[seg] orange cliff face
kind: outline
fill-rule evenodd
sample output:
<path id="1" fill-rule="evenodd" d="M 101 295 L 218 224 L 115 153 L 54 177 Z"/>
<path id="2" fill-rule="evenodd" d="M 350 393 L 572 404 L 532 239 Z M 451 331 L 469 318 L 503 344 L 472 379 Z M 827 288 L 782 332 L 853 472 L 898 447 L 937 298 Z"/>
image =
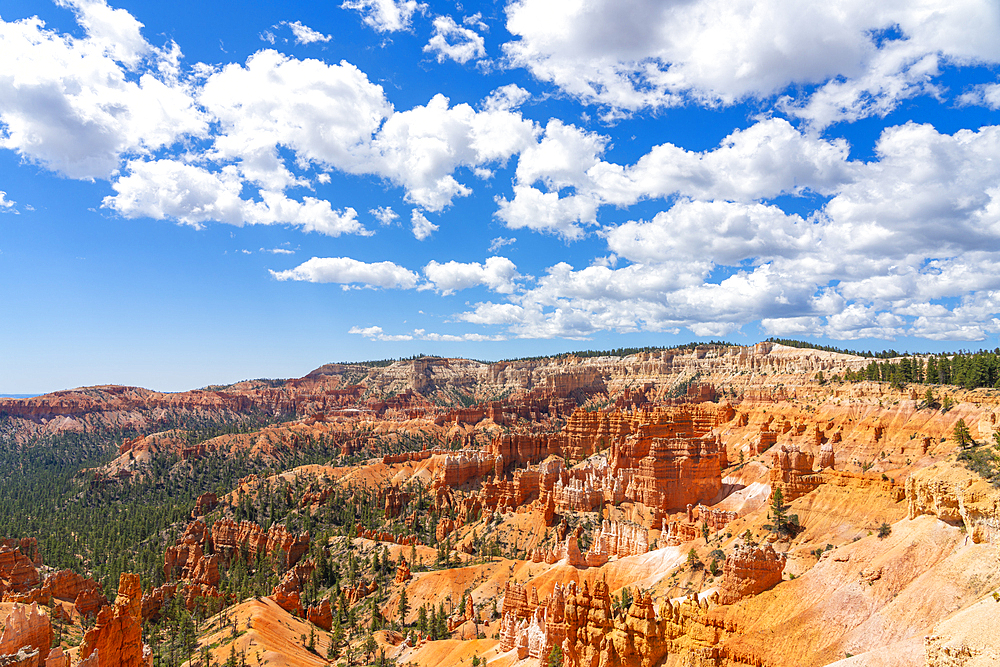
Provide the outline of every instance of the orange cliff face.
<path id="1" fill-rule="evenodd" d="M 47 600 L 50 595 L 56 599 L 69 601 L 74 603 L 74 607 L 79 614 L 86 617 L 92 616 L 109 603 L 99 585 L 94 581 L 68 569 L 56 572 L 46 577 L 41 590 L 43 598 Z"/>
<path id="2" fill-rule="evenodd" d="M 760 546 L 749 544 L 740 544 L 726 558 L 722 583 L 719 595 L 719 603 L 725 605 L 734 603 L 742 599 L 756 595 L 771 588 L 782 580 L 782 575 L 786 562 L 786 555 L 775 552 L 771 545 Z"/>
<path id="3" fill-rule="evenodd" d="M 282 572 L 296 564 L 308 549 L 310 540 L 308 532 L 297 535 L 288 532 L 284 525 L 274 524 L 266 531 L 258 524 L 248 521 L 236 522 L 228 518 L 220 520 L 213 524 L 211 532 L 216 550 L 231 560 L 243 547 L 252 558 L 261 553 L 272 559 L 276 558 Z"/>
<path id="4" fill-rule="evenodd" d="M 25 605 L 15 603 L 5 621 L 3 632 L 0 636 L 0 664 L 6 664 L 11 661 L 29 665 L 44 665 L 49 653 L 53 638 L 53 634 L 49 617 L 38 609 L 37 604 Z M 17 656 L 18 652 L 35 654 L 26 661 L 19 660 Z"/>
<path id="5" fill-rule="evenodd" d="M 139 574 L 123 573 L 120 578 L 118 594 L 113 606 L 104 607 L 99 613 L 94 627 L 86 632 L 79 653 L 81 660 L 85 660 L 96 654 L 99 667 L 146 667 L 152 664 L 152 655 L 148 647 L 142 643 L 141 615 L 142 597 Z"/>
<path id="6" fill-rule="evenodd" d="M 0 593 L 11 592 L 22 593 L 37 585 L 40 580 L 39 573 L 33 561 L 22 552 L 20 546 L 12 547 L 4 544 L 0 549 Z"/>

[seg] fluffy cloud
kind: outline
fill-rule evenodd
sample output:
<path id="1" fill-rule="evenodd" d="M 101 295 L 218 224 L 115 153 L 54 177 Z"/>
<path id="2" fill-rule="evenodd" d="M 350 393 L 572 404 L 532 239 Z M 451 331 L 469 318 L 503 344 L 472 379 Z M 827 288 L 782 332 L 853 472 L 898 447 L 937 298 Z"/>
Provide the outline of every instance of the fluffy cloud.
<path id="1" fill-rule="evenodd" d="M 511 293 L 505 303 L 483 302 L 458 315 L 461 321 L 505 328 L 511 335 L 530 337 L 582 337 L 598 331 L 672 331 L 685 328 L 699 335 L 725 336 L 758 319 L 767 332 L 778 335 L 820 334 L 839 339 L 905 336 L 975 340 L 1000 330 L 996 313 L 1000 299 L 1000 128 L 995 126 L 944 135 L 929 125 L 907 124 L 886 129 L 876 144 L 876 160 L 847 163 L 845 150 L 808 139 L 801 143 L 814 158 L 779 166 L 760 177 L 743 177 L 739 162 L 773 159 L 758 151 L 742 151 L 739 139 L 657 177 L 665 182 L 686 183 L 677 174 L 696 173 L 693 165 L 718 159 L 731 175 L 711 183 L 711 173 L 680 188 L 681 194 L 729 192 L 733 200 L 681 198 L 648 221 L 632 221 L 602 230 L 614 259 L 633 263 L 615 269 L 606 262 L 578 270 L 565 263 L 554 264 L 533 288 Z M 756 194 L 793 191 L 796 183 L 827 194 L 828 202 L 807 218 L 752 200 Z M 561 165 L 593 165 L 584 171 L 591 174 L 599 163 L 577 157 L 546 160 L 552 189 L 584 183 Z M 561 198 L 552 204 L 596 198 L 592 194 Z M 574 156 L 581 152 L 563 151 L 555 155 Z"/>
<path id="2" fill-rule="evenodd" d="M 407 200 L 429 211 L 441 211 L 456 197 L 469 195 L 471 190 L 452 175 L 458 167 L 476 167 L 494 162 L 503 162 L 534 142 L 535 127 L 518 113 L 502 110 L 477 112 L 467 104 L 449 105 L 449 99 L 437 94 L 425 105 L 394 114 L 386 120 L 372 146 L 374 153 L 369 164 L 356 167 L 357 171 L 379 174 L 405 187 Z"/>
<path id="3" fill-rule="evenodd" d="M 483 102 L 483 109 L 487 111 L 511 111 L 519 107 L 531 98 L 531 94 L 526 90 L 514 84 L 510 84 L 502 86 L 491 92 Z"/>
<path id="4" fill-rule="evenodd" d="M 430 222 L 419 210 L 413 209 L 411 216 L 411 228 L 414 236 L 418 241 L 423 241 L 430 237 L 440 227 Z"/>
<path id="5" fill-rule="evenodd" d="M 507 294 L 514 292 L 517 288 L 515 280 L 522 277 L 517 271 L 515 264 L 506 258 L 495 256 L 487 259 L 485 264 L 452 262 L 440 263 L 432 260 L 423 270 L 426 277 L 435 290 L 443 294 L 450 294 L 456 291 L 480 285 L 485 285 L 494 291 Z"/>
<path id="6" fill-rule="evenodd" d="M 391 224 L 399 218 L 399 216 L 391 207 L 381 206 L 369 210 L 369 213 L 377 219 L 381 225 L 386 226 Z"/>
<path id="7" fill-rule="evenodd" d="M 208 130 L 208 117 L 195 105 L 190 84 L 177 78 L 177 62 L 181 55 L 175 44 L 163 50 L 152 47 L 140 35 L 141 24 L 125 11 L 108 7 L 103 1 L 91 0 L 71 4 L 86 36 L 78 38 L 46 29 L 38 17 L 0 23 L 0 121 L 0 146 L 72 178 L 106 178 L 119 166 L 123 154 L 145 154 L 176 142 L 181 137 L 204 137 Z M 143 73 L 135 69 L 142 60 L 148 60 L 153 67 Z"/>
<path id="8" fill-rule="evenodd" d="M 781 119 L 768 119 L 728 135 L 714 151 L 689 151 L 672 144 L 657 145 L 632 165 L 620 165 L 600 159 L 610 139 L 555 120 L 550 121 L 541 140 L 522 151 L 517 166 L 513 199 L 499 198 L 497 216 L 511 228 L 527 227 L 573 239 L 583 237 L 585 226 L 595 224 L 600 206 L 630 206 L 641 200 L 677 196 L 699 199 L 751 202 L 784 194 L 820 193 L 830 195 L 854 177 L 859 165 L 848 160 L 849 148 L 843 139 L 827 140 L 803 134 Z M 572 194 L 559 196 L 564 189 Z"/>
<path id="9" fill-rule="evenodd" d="M 374 287 L 404 289 L 413 289 L 420 279 L 417 274 L 391 262 L 368 263 L 345 257 L 320 258 L 314 257 L 295 268 L 284 271 L 269 271 L 275 279 L 282 281 L 292 280 L 319 283 L 337 283 L 345 285 L 356 284 L 367 287 Z"/>
<path id="10" fill-rule="evenodd" d="M 305 25 L 298 21 L 293 22 L 284 22 L 291 30 L 297 44 L 308 44 L 318 42 L 328 42 L 332 39 L 330 35 L 326 35 L 315 30 Z"/>
<path id="11" fill-rule="evenodd" d="M 4 191 L 0 191 L 0 212 L 18 212 L 14 208 L 16 202 L 13 201 L 6 198 L 8 194 Z"/>
<path id="12" fill-rule="evenodd" d="M 436 54 L 436 59 L 440 63 L 449 58 L 463 65 L 471 59 L 484 57 L 486 53 L 484 38 L 474 30 L 460 26 L 449 16 L 438 16 L 433 20 L 434 33 L 423 51 Z"/>
<path id="13" fill-rule="evenodd" d="M 1000 84 L 984 84 L 977 86 L 960 96 L 959 100 L 962 104 L 984 106 L 992 110 L 996 110 L 1000 109 Z"/>
<path id="14" fill-rule="evenodd" d="M 360 13 L 365 24 L 380 32 L 392 32 L 409 29 L 413 15 L 416 11 L 424 9 L 427 5 L 411 0 L 345 0 L 341 6 L 342 8 L 356 11 Z"/>
<path id="15" fill-rule="evenodd" d="M 278 146 L 285 146 L 294 151 L 299 160 L 349 170 L 358 168 L 370 159 L 368 146 L 374 133 L 391 110 L 381 87 L 370 82 L 365 74 L 349 63 L 329 65 L 317 60 L 296 60 L 270 49 L 250 56 L 245 66 L 230 64 L 208 77 L 199 96 L 200 103 L 221 123 L 220 131 L 214 142 L 212 157 L 218 160 L 237 160 L 245 179 L 279 190 L 297 183 L 278 155 Z"/>
<path id="16" fill-rule="evenodd" d="M 796 257 L 812 249 L 818 240 L 818 227 L 796 215 L 788 216 L 779 207 L 760 204 L 743 204 L 721 201 L 701 201 L 681 200 L 668 210 L 659 213 L 649 222 L 629 222 L 610 229 L 607 233 L 608 246 L 615 254 L 633 261 L 644 263 L 678 260 L 695 262 L 706 257 L 716 264 L 734 266 L 751 257 L 765 262 L 781 256 Z"/>
<path id="17" fill-rule="evenodd" d="M 779 0 L 695 1 L 682 3 L 664 3 L 653 0 L 516 0 L 507 7 L 507 29 L 519 38 L 502 47 L 512 63 L 585 102 L 609 105 L 612 115 L 623 111 L 679 105 L 690 101 L 711 106 L 776 95 L 792 86 L 822 86 L 813 100 L 788 100 L 789 108 L 822 124 L 887 111 L 901 99 L 927 89 L 943 63 L 1000 62 L 1000 43 L 994 38 L 1000 29 L 1000 13 L 990 0 L 957 3 L 893 0 L 877 3 L 855 0 L 833 4 L 818 0 L 790 3 Z"/>
<path id="18" fill-rule="evenodd" d="M 169 218 L 197 227 L 212 220 L 239 226 L 246 224 L 274 224 L 285 223 L 301 227 L 305 231 L 313 231 L 332 236 L 348 233 L 367 234 L 365 228 L 359 223 L 355 209 L 334 210 L 328 201 L 306 196 L 302 201 L 292 200 L 279 192 L 260 190 L 260 202 L 241 199 L 243 185 L 235 167 L 230 166 L 216 172 L 177 161 L 164 159 L 152 161 L 129 161 L 126 174 L 112 184 L 116 194 L 105 198 L 102 205 L 128 218 L 147 217 L 160 220 Z"/>

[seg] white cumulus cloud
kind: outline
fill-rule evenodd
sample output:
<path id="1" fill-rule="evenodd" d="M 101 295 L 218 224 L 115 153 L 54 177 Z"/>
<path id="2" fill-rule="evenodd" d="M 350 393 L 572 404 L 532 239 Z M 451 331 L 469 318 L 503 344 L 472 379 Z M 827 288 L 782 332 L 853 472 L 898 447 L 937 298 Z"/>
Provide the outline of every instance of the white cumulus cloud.
<path id="1" fill-rule="evenodd" d="M 177 79 L 176 65 L 181 53 L 174 44 L 164 49 L 153 48 L 140 35 L 141 24 L 124 10 L 110 8 L 103 1 L 91 0 L 71 4 L 85 35 L 79 38 L 49 30 L 37 17 L 0 24 L 0 146 L 71 178 L 106 178 L 119 167 L 123 155 L 145 154 L 172 144 L 183 136 L 200 137 L 207 135 L 209 118 L 195 105 L 191 83 Z M 150 60 L 153 68 L 140 73 L 136 68 L 142 59 Z"/>
<path id="2" fill-rule="evenodd" d="M 345 285 L 357 284 L 366 287 L 375 287 L 401 289 L 413 289 L 420 279 L 417 274 L 389 261 L 369 263 L 345 257 L 336 257 L 324 258 L 314 257 L 294 268 L 284 271 L 269 271 L 274 278 L 281 281 L 291 280 L 318 283 L 337 283 Z"/>
<path id="3" fill-rule="evenodd" d="M 422 3 L 418 3 L 414 0 L 346 0 L 341 4 L 342 8 L 356 11 L 360 13 L 364 23 L 379 32 L 392 32 L 409 29 L 413 14 L 427 6 Z"/>
<path id="4" fill-rule="evenodd" d="M 431 222 L 419 211 L 414 209 L 411 214 L 411 227 L 414 237 L 420 241 L 424 241 L 440 228 Z"/>
<path id="5" fill-rule="evenodd" d="M 821 86 L 816 94 L 788 100 L 788 109 L 824 125 L 839 119 L 849 120 L 890 110 L 899 100 L 921 92 L 936 92 L 933 82 L 943 65 L 1000 61 L 1000 12 L 992 0 L 960 2 L 892 0 L 875 3 L 859 0 L 834 3 L 812 0 L 791 3 L 780 0 L 694 0 L 678 4 L 652 0 L 516 0 L 507 7 L 507 29 L 519 38 L 502 46 L 510 62 L 585 102 L 608 105 L 611 116 L 644 108 L 669 107 L 693 102 L 710 106 L 771 97 L 793 87 Z"/>
<path id="6" fill-rule="evenodd" d="M 483 265 L 477 262 L 465 263 L 450 261 L 443 264 L 433 260 L 424 267 L 423 272 L 434 289 L 443 294 L 450 294 L 456 291 L 480 285 L 485 285 L 494 291 L 506 294 L 514 292 L 517 288 L 515 280 L 522 277 L 517 271 L 515 264 L 505 257 L 494 256 L 487 259 Z"/>
<path id="7" fill-rule="evenodd" d="M 436 58 L 439 63 L 449 58 L 463 65 L 470 60 L 483 57 L 486 53 L 484 38 L 474 30 L 460 26 L 449 16 L 438 16 L 433 20 L 434 33 L 423 51 L 436 54 Z"/>
<path id="8" fill-rule="evenodd" d="M 303 24 L 299 21 L 293 22 L 285 22 L 292 32 L 297 44 L 309 44 L 319 42 L 325 43 L 330 41 L 332 37 L 317 31 Z"/>

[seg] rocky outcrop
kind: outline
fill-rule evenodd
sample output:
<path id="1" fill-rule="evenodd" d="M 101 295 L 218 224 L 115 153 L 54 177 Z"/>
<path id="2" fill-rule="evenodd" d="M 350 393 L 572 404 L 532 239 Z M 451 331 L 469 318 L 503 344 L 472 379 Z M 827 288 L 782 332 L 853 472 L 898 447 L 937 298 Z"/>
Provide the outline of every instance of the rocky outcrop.
<path id="1" fill-rule="evenodd" d="M 974 473 L 950 463 L 938 463 L 915 473 L 906 480 L 905 488 L 909 520 L 924 514 L 930 514 L 947 523 L 964 526 L 967 533 L 975 543 L 1000 544 L 1000 491 Z"/>
<path id="2" fill-rule="evenodd" d="M 471 480 L 488 474 L 493 475 L 502 472 L 504 464 L 502 456 L 474 450 L 445 455 L 441 463 L 437 478 L 442 483 L 452 488 L 462 485 Z"/>
<path id="3" fill-rule="evenodd" d="M 435 533 L 437 541 L 441 541 L 461 526 L 460 520 L 456 520 L 448 517 L 443 517 L 438 523 Z"/>
<path id="4" fill-rule="evenodd" d="M 83 661 L 97 652 L 99 667 L 143 667 L 151 664 L 152 656 L 148 646 L 142 644 L 141 627 L 142 619 L 141 610 L 142 598 L 139 574 L 123 573 L 120 578 L 118 593 L 114 605 L 102 608 L 97 617 L 94 627 L 86 632 L 78 654 Z"/>
<path id="5" fill-rule="evenodd" d="M 199 496 L 196 500 L 195 505 L 192 511 L 192 518 L 202 517 L 210 512 L 218 506 L 218 496 L 214 493 L 208 492 Z"/>
<path id="6" fill-rule="evenodd" d="M 378 590 L 378 585 L 376 581 L 366 582 L 361 578 L 354 587 L 348 590 L 347 597 L 349 603 L 353 605 L 369 595 L 370 595 Z"/>
<path id="7" fill-rule="evenodd" d="M 273 590 L 271 597 L 281 607 L 287 611 L 301 617 L 305 615 L 301 601 L 301 594 L 315 568 L 315 563 L 308 557 L 286 572 Z"/>
<path id="8" fill-rule="evenodd" d="M 391 485 L 387 491 L 384 505 L 385 515 L 386 519 L 392 519 L 402 514 L 405 507 L 409 502 L 411 498 L 410 494 L 401 490 L 395 485 Z"/>
<path id="9" fill-rule="evenodd" d="M 141 610 L 143 621 L 156 620 L 159 616 L 161 611 L 165 605 L 178 596 L 183 600 L 184 608 L 193 613 L 200 609 L 205 615 L 210 615 L 224 606 L 227 597 L 215 587 L 201 584 L 182 581 L 173 583 L 164 584 L 151 590 L 142 597 Z"/>
<path id="10" fill-rule="evenodd" d="M 329 596 L 322 599 L 317 605 L 310 606 L 307 611 L 307 620 L 322 629 L 327 631 L 331 631 L 333 620 L 333 614 Z"/>
<path id="11" fill-rule="evenodd" d="M 49 653 L 44 662 L 44 667 L 70 667 L 70 656 L 63 651 L 61 647 L 54 647 Z"/>
<path id="12" fill-rule="evenodd" d="M 29 652 L 37 652 L 36 659 L 39 664 L 44 664 L 48 656 L 53 638 L 53 634 L 49 617 L 40 611 L 36 604 L 24 605 L 15 603 L 9 615 L 6 620 L 0 640 L 0 656 L 8 656 L 15 655 L 24 648 Z"/>
<path id="13" fill-rule="evenodd" d="M 589 550 L 584 556 L 584 561 L 589 567 L 601 566 L 613 557 L 623 558 L 629 556 L 647 553 L 649 551 L 648 532 L 644 527 L 632 524 L 627 524 L 615 521 L 604 520 L 600 529 L 596 534 Z"/>
<path id="14" fill-rule="evenodd" d="M 40 580 L 39 573 L 32 559 L 22 552 L 20 546 L 10 546 L 6 544 L 0 546 L 0 593 L 11 591 L 11 592 L 22 593 L 36 586 Z"/>
<path id="15" fill-rule="evenodd" d="M 398 544 L 404 546 L 419 545 L 422 543 L 414 536 L 395 535 L 391 533 L 374 529 L 366 529 L 358 524 L 355 537 L 359 538 Z"/>
<path id="16" fill-rule="evenodd" d="M 769 476 L 770 483 L 772 490 L 779 487 L 782 491 L 784 502 L 790 502 L 814 490 L 824 481 L 822 476 L 813 472 L 814 455 L 801 451 L 797 446 L 789 445 L 782 445 L 772 456 L 772 466 Z"/>
<path id="17" fill-rule="evenodd" d="M 206 555 L 205 551 L 213 548 L 212 537 L 204 521 L 198 519 L 190 523 L 176 545 L 167 548 L 165 555 L 164 576 L 167 581 L 180 580 L 212 587 L 220 585 L 219 558 L 217 554 Z"/>
<path id="18" fill-rule="evenodd" d="M 611 464 L 613 470 L 627 470 L 630 481 L 625 492 L 625 497 L 662 511 L 684 508 L 690 504 L 708 502 L 718 494 L 722 487 L 721 471 L 727 464 L 725 449 L 717 438 L 711 436 L 697 437 L 684 436 L 670 437 L 675 430 L 669 424 L 641 426 L 639 433 L 612 447 Z"/>
<path id="19" fill-rule="evenodd" d="M 833 444 L 830 442 L 826 442 L 821 445 L 820 450 L 820 454 L 818 463 L 820 469 L 831 469 L 835 468 L 835 454 L 833 448 Z"/>
<path id="20" fill-rule="evenodd" d="M 401 557 L 397 569 L 394 580 L 395 583 L 400 584 L 404 583 L 410 580 L 412 576 L 409 565 L 405 559 Z"/>
<path id="21" fill-rule="evenodd" d="M 224 555 L 227 562 L 244 550 L 252 557 L 262 554 L 274 560 L 283 571 L 295 565 L 308 549 L 310 540 L 308 532 L 296 535 L 289 532 L 283 525 L 274 524 L 266 532 L 260 525 L 249 521 L 235 522 L 230 519 L 223 519 L 212 525 L 211 534 L 216 550 Z"/>
<path id="22" fill-rule="evenodd" d="M 49 596 L 61 600 L 73 602 L 77 612 L 84 616 L 91 616 L 108 603 L 98 583 L 75 572 L 67 569 L 53 573 L 46 577 L 41 589 L 43 597 L 47 600 Z"/>
<path id="23" fill-rule="evenodd" d="M 786 562 L 786 555 L 777 553 L 770 545 L 759 546 L 754 544 L 739 544 L 726 558 L 722 583 L 720 587 L 719 600 L 720 604 L 731 604 L 745 598 L 756 595 L 774 586 L 782 580 L 782 575 Z"/>

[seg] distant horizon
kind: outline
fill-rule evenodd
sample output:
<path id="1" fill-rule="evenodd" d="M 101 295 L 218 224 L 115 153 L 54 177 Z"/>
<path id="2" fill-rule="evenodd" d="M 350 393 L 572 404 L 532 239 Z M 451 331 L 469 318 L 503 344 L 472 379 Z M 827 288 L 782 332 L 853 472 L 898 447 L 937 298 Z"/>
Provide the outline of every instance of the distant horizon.
<path id="1" fill-rule="evenodd" d="M 544 356 L 577 345 L 603 349 L 671 345 L 696 340 L 801 337 L 839 348 L 925 350 L 1000 347 L 1000 13 L 995 0 L 914 3 L 650 2 L 643 0 L 509 0 L 463 3 L 405 0 L 256 3 L 252 12 L 235 0 L 159 3 L 124 0 L 4 0 L 0 28 L 0 274 L 5 300 L 0 387 L 21 394 L 114 382 L 177 392 L 246 375 L 300 377 L 323 358 L 376 359 L 425 353 L 488 359 Z"/>
<path id="2" fill-rule="evenodd" d="M 635 346 L 619 346 L 615 348 L 587 348 L 575 347 L 543 354 L 512 357 L 498 357 L 492 360 L 456 354 L 429 354 L 420 352 L 392 357 L 328 361 L 311 366 L 308 370 L 297 374 L 279 375 L 259 375 L 226 381 L 215 381 L 177 388 L 163 389 L 144 384 L 123 382 L 82 383 L 35 392 L 0 393 L 0 398 L 32 398 L 62 391 L 103 386 L 120 386 L 133 387 L 161 393 L 178 393 L 203 390 L 210 387 L 226 386 L 249 381 L 298 379 L 326 365 L 333 364 L 367 364 L 387 361 L 398 362 L 421 356 L 439 358 L 462 359 L 490 364 L 504 362 L 513 362 L 538 358 L 552 358 L 572 354 L 602 352 L 613 352 L 620 349 L 629 349 Z M 845 348 L 838 352 L 867 358 L 865 353 L 878 354 L 893 350 L 901 356 L 918 356 L 932 354 L 954 354 L 964 350 L 971 352 L 985 351 L 992 352 L 995 348 L 988 349 L 980 346 L 945 346 L 930 350 L 895 349 L 892 344 L 873 347 Z M 753 342 L 740 343 L 732 341 L 694 340 L 666 345 L 637 346 L 658 349 L 670 349 L 682 347 L 716 344 L 741 347 L 750 347 L 768 340 L 761 339 Z M 797 339 L 787 339 L 802 343 L 804 349 L 813 349 L 842 346 Z"/>

